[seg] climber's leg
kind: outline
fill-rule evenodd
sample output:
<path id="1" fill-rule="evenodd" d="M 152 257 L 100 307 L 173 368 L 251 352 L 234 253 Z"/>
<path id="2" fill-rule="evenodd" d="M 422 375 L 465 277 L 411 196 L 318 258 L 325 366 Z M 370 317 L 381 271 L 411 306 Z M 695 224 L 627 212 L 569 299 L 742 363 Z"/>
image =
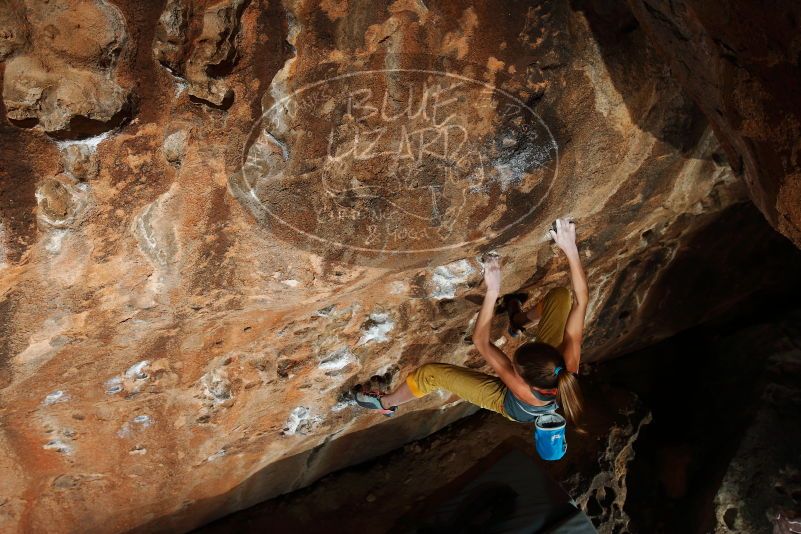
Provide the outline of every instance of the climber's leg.
<path id="1" fill-rule="evenodd" d="M 444 389 L 475 405 L 501 414 L 508 417 L 503 406 L 507 388 L 500 379 L 480 372 L 459 366 L 440 363 L 429 363 L 421 366 L 407 377 L 405 385 L 414 397 L 421 397 L 437 389 Z M 385 405 L 390 405 L 387 401 L 385 396 Z M 402 395 L 407 395 L 404 389 Z"/>
<path id="2" fill-rule="evenodd" d="M 536 307 L 541 315 L 540 320 L 535 333 L 536 341 L 546 343 L 551 345 L 557 347 L 562 343 L 566 322 L 572 306 L 572 296 L 570 290 L 566 287 L 558 287 L 550 290 L 543 299 Z"/>
<path id="3" fill-rule="evenodd" d="M 537 321 L 541 318 L 542 314 L 542 300 L 529 310 L 525 312 L 521 310 L 519 314 L 515 319 L 519 324 L 526 326 Z"/>

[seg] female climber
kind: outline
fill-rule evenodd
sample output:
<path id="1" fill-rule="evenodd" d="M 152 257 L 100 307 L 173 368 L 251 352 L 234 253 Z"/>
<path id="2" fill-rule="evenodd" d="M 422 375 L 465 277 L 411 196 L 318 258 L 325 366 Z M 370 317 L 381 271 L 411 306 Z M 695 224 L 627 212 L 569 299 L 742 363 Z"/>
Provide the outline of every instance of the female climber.
<path id="1" fill-rule="evenodd" d="M 478 406 L 499 413 L 512 420 L 520 422 L 533 422 L 541 415 L 552 412 L 561 405 L 569 421 L 576 421 L 582 410 L 582 400 L 578 384 L 574 374 L 578 372 L 585 315 L 588 303 L 588 288 L 576 243 L 575 224 L 566 219 L 557 219 L 548 234 L 567 257 L 576 303 L 572 303 L 570 291 L 564 286 L 550 290 L 541 302 L 528 312 L 522 312 L 520 302 L 513 300 L 506 301 L 512 329 L 523 329 L 528 322 L 540 320 L 534 332 L 536 339 L 519 347 L 510 358 L 490 341 L 490 326 L 499 294 L 501 277 L 497 256 L 485 262 L 484 277 L 486 292 L 476 323 L 472 339 L 475 346 L 495 372 L 497 377 L 459 366 L 441 363 L 431 363 L 420 366 L 394 392 L 384 395 L 372 392 L 355 394 L 355 400 L 361 407 L 378 410 L 385 415 L 392 415 L 397 406 L 438 389 L 444 389 Z"/>

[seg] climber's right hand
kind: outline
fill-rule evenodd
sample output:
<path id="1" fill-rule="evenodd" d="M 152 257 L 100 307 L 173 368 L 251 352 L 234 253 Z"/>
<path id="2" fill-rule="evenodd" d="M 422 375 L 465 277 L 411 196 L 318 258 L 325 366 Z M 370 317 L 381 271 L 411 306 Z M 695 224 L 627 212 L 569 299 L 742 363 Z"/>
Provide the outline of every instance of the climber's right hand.
<path id="1" fill-rule="evenodd" d="M 555 224 L 555 230 L 553 229 L 549 230 L 549 235 L 560 249 L 567 255 L 577 254 L 576 235 L 576 228 L 574 223 L 568 219 L 564 218 L 565 219 L 556 219 Z"/>

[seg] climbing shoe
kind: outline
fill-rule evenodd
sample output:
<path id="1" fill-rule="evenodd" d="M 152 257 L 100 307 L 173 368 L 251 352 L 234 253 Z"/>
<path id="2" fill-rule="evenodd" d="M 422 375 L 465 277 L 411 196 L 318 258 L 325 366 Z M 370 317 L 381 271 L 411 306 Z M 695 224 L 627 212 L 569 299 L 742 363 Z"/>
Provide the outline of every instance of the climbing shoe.
<path id="1" fill-rule="evenodd" d="M 378 392 L 358 392 L 354 394 L 354 399 L 359 406 L 367 409 L 376 410 L 386 416 L 391 416 L 394 414 L 397 407 L 392 407 L 388 409 L 382 406 L 380 400 L 381 396 Z"/>

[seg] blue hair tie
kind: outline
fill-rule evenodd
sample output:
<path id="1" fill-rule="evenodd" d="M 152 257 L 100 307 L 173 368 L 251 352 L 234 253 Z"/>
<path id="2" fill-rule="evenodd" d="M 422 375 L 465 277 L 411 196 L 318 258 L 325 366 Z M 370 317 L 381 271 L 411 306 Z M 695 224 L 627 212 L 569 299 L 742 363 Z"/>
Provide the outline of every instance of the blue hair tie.
<path id="1" fill-rule="evenodd" d="M 554 376 L 558 376 L 558 374 L 564 369 L 560 366 L 556 366 L 558 367 L 555 367 L 554 372 L 553 371 Z"/>

